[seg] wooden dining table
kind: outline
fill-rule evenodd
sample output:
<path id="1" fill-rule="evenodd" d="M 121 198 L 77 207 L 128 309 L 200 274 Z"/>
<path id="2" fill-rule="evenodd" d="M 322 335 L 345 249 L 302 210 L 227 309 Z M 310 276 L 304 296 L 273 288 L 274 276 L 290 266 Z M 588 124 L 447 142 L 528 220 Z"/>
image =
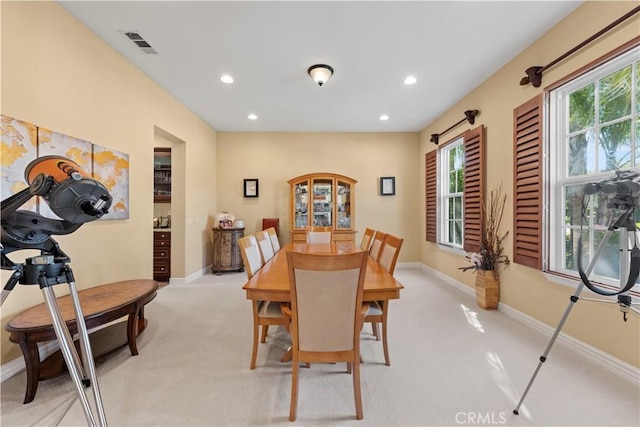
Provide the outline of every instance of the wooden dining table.
<path id="1" fill-rule="evenodd" d="M 243 287 L 246 292 L 246 298 L 252 300 L 280 302 L 290 302 L 290 288 L 286 252 L 289 251 L 319 254 L 347 254 L 360 251 L 359 245 L 349 242 L 340 242 L 331 244 L 315 243 L 289 243 L 285 245 L 260 269 L 252 277 Z M 369 256 L 365 277 L 363 302 L 381 301 L 386 305 L 390 299 L 400 299 L 400 290 L 405 287 L 398 281 L 377 262 Z"/>
<path id="2" fill-rule="evenodd" d="M 266 263 L 259 269 L 243 287 L 246 292 L 246 298 L 250 300 L 277 302 L 290 302 L 290 289 L 287 259 L 287 251 L 317 254 L 347 254 L 362 251 L 357 245 L 351 242 L 317 243 L 296 243 L 287 243 Z M 388 313 L 389 300 L 400 298 L 400 290 L 405 287 L 399 282 L 372 257 L 368 257 L 364 286 L 363 297 L 364 302 L 378 301 L 382 306 L 384 314 Z M 291 361 L 291 352 L 289 348 L 282 358 L 282 362 Z"/>

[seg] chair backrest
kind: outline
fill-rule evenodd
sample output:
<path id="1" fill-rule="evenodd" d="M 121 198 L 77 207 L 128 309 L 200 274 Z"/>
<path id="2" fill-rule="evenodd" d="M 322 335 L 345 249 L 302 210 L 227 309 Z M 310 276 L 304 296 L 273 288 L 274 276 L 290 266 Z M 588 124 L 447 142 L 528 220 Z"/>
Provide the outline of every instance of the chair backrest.
<path id="1" fill-rule="evenodd" d="M 360 245 L 360 249 L 367 251 L 369 251 L 370 250 L 372 241 L 375 234 L 375 230 L 368 228 L 366 228 Z"/>
<path id="2" fill-rule="evenodd" d="M 390 234 L 386 234 L 383 241 L 377 260 L 390 274 L 393 274 L 395 269 L 396 264 L 403 241 L 403 239 L 397 237 Z"/>
<path id="3" fill-rule="evenodd" d="M 332 231 L 321 231 L 307 230 L 307 243 L 331 243 L 332 239 Z"/>
<path id="4" fill-rule="evenodd" d="M 276 229 L 274 227 L 270 227 L 266 229 L 266 230 L 271 241 L 274 253 L 279 251 L 281 247 L 279 241 Z"/>
<path id="5" fill-rule="evenodd" d="M 373 242 L 370 249 L 370 254 L 373 259 L 377 260 L 380 252 L 385 235 L 385 233 L 378 231 L 377 231 L 373 239 Z"/>
<path id="6" fill-rule="evenodd" d="M 256 238 L 258 242 L 258 244 L 262 258 L 262 263 L 264 264 L 268 261 L 274 256 L 274 252 L 270 237 L 267 231 L 263 230 L 255 233 Z"/>
<path id="7" fill-rule="evenodd" d="M 291 300 L 292 321 L 291 331 L 294 350 L 316 352 L 330 352 L 355 350 L 359 350 L 360 331 L 362 324 L 362 302 L 367 259 L 367 253 L 363 251 L 349 254 L 312 254 L 288 251 L 287 255 Z"/>
<path id="8" fill-rule="evenodd" d="M 253 235 L 249 235 L 238 239 L 238 242 L 245 269 L 249 279 L 262 267 L 263 263 L 256 237 Z"/>

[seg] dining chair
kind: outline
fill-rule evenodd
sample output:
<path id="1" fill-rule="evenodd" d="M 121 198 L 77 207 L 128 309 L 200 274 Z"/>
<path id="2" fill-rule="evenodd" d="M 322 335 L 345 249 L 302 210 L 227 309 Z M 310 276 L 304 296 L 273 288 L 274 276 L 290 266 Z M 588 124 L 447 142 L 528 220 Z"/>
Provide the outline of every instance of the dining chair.
<path id="1" fill-rule="evenodd" d="M 307 233 L 307 243 L 332 243 L 332 232 L 330 227 L 315 227 L 308 230 Z"/>
<path id="2" fill-rule="evenodd" d="M 365 318 L 365 322 L 372 324 L 373 333 L 377 340 L 380 340 L 377 324 L 382 323 L 382 340 L 384 356 L 386 365 L 390 367 L 390 362 L 388 349 L 387 330 L 388 300 L 385 301 L 376 301 L 370 304 L 369 309 Z M 377 259 L 377 262 L 388 272 L 393 275 L 403 241 L 403 239 L 390 234 L 385 234 Z"/>
<path id="3" fill-rule="evenodd" d="M 258 243 L 263 264 L 266 264 L 274 255 L 274 251 L 273 247 L 272 242 L 267 231 L 263 230 L 255 233 Z"/>
<path id="4" fill-rule="evenodd" d="M 362 302 L 367 259 L 367 252 L 363 251 L 349 254 L 311 254 L 288 251 L 287 256 L 291 301 L 290 311 L 283 305 L 283 311 L 291 318 L 292 354 L 292 378 L 291 399 L 289 421 L 296 421 L 300 363 L 326 363 L 347 362 L 347 372 L 353 375 L 353 385 L 357 420 L 363 419 L 363 415 L 360 382 L 360 332 L 368 305 Z"/>
<path id="5" fill-rule="evenodd" d="M 373 238 L 376 232 L 375 230 L 368 228 L 366 228 L 360 245 L 360 249 L 367 251 L 369 251 L 370 250 Z"/>
<path id="6" fill-rule="evenodd" d="M 288 325 L 288 320 L 283 316 L 280 304 L 272 303 L 266 301 L 252 300 L 253 324 L 253 342 L 252 355 L 250 365 L 250 369 L 255 369 L 257 356 L 259 328 L 262 325 L 262 333 L 261 342 L 265 343 L 269 325 Z M 238 239 L 241 254 L 247 275 L 250 280 L 258 271 L 263 265 L 262 258 L 255 234 Z"/>
<path id="7" fill-rule="evenodd" d="M 274 227 L 270 227 L 266 229 L 266 230 L 268 234 L 271 241 L 274 253 L 278 252 L 279 251 L 281 247 L 280 246 L 279 240 L 276 229 Z"/>
<path id="8" fill-rule="evenodd" d="M 375 260 L 377 260 L 385 235 L 386 234 L 380 231 L 377 231 L 374 236 L 373 239 L 370 250 L 370 256 Z"/>

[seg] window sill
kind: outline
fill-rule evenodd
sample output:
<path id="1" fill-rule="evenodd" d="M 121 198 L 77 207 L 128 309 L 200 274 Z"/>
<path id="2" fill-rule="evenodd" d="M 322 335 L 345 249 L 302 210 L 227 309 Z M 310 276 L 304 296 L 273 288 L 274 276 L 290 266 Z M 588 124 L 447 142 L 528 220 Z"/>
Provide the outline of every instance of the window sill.
<path id="1" fill-rule="evenodd" d="M 551 282 L 560 284 L 569 287 L 576 289 L 582 283 L 579 278 L 552 272 L 543 272 L 546 279 Z M 592 295 L 594 295 L 600 298 L 609 299 L 613 302 L 617 301 L 617 296 L 608 296 L 602 295 L 595 293 L 590 290 L 585 286 L 584 289 Z M 640 293 L 635 290 L 630 290 L 630 295 L 635 298 L 640 297 Z"/>
<path id="2" fill-rule="evenodd" d="M 437 245 L 439 249 L 456 254 L 466 256 L 466 253 L 463 249 L 440 243 L 437 244 Z"/>

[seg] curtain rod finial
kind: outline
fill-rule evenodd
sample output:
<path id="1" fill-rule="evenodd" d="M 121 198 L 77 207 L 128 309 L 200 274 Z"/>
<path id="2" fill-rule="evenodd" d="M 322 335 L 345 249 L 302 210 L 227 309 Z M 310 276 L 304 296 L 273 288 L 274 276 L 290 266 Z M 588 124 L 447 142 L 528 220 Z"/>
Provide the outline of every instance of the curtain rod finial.
<path id="1" fill-rule="evenodd" d="M 479 110 L 475 109 L 477 110 L 468 110 L 464 112 L 465 117 L 468 121 L 469 123 L 473 125 L 475 122 L 475 117 L 479 114 Z"/>
<path id="2" fill-rule="evenodd" d="M 534 87 L 540 87 L 542 80 L 542 70 L 545 68 L 541 66 L 532 66 L 525 70 L 526 76 L 521 79 L 520 85 L 524 86 L 530 83 Z"/>

